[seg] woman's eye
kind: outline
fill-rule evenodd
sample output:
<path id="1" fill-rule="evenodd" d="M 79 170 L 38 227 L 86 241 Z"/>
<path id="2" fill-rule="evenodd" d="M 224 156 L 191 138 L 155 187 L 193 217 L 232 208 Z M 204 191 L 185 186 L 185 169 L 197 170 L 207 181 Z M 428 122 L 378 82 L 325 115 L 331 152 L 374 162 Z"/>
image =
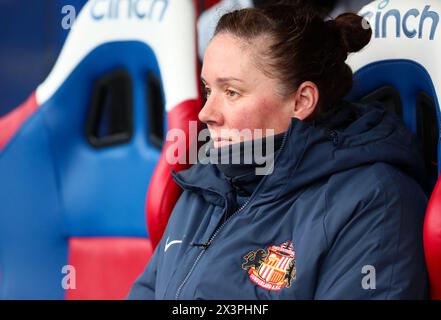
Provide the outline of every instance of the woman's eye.
<path id="1" fill-rule="evenodd" d="M 204 88 L 205 94 L 205 96 L 208 97 L 211 93 L 211 89 L 207 87 Z"/>
<path id="2" fill-rule="evenodd" d="M 226 90 L 226 94 L 230 97 L 235 97 L 239 95 L 239 93 L 235 91 L 231 90 Z"/>

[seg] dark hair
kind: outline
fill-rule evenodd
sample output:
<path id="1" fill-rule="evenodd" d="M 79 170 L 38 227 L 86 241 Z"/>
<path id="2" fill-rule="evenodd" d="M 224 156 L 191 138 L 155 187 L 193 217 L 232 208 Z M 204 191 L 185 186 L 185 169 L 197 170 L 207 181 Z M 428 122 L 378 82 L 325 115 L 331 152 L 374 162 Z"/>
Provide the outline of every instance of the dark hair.
<path id="1" fill-rule="evenodd" d="M 349 53 L 359 51 L 368 44 L 373 33 L 365 19 L 353 13 L 345 13 L 332 20 L 325 21 L 325 17 L 320 12 L 305 4 L 289 5 L 283 4 L 265 6 L 260 8 L 250 8 L 233 11 L 222 16 L 216 28 L 215 35 L 222 33 L 229 33 L 251 44 L 259 37 L 268 36 L 271 44 L 265 48 L 259 48 L 258 57 L 256 62 L 258 66 L 266 75 L 279 80 L 282 86 L 280 94 L 287 96 L 296 91 L 299 85 L 306 81 L 312 81 L 318 86 L 320 94 L 318 105 L 310 120 L 319 114 L 329 111 L 349 92 L 352 86 L 352 70 L 345 62 Z"/>

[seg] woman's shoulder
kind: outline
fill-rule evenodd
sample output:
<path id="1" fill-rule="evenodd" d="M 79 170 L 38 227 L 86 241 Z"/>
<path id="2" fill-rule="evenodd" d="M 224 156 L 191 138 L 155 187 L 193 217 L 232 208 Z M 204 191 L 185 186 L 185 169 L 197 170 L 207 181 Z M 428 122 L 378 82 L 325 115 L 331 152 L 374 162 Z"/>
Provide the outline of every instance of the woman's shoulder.
<path id="1" fill-rule="evenodd" d="M 333 175 L 328 181 L 326 185 L 326 219 L 334 219 L 339 218 L 343 224 L 354 218 L 363 219 L 371 219 L 375 216 L 382 220 L 387 214 L 389 219 L 401 219 L 401 215 L 414 215 L 416 219 L 421 220 L 424 214 L 427 203 L 427 197 L 418 182 L 398 168 L 388 164 L 381 162 L 363 166 Z"/>

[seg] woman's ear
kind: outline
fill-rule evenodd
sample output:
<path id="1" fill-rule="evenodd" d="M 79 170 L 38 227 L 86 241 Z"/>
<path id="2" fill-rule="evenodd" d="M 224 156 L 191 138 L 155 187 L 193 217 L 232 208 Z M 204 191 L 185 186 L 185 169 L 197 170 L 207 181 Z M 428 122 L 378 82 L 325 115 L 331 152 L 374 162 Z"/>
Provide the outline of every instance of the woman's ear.
<path id="1" fill-rule="evenodd" d="M 300 119 L 298 120 L 303 120 L 309 117 L 314 111 L 318 103 L 319 97 L 319 92 L 318 87 L 314 83 L 310 81 L 306 81 L 301 84 L 298 88 L 295 94 L 294 100 L 294 104 L 292 112 L 293 112 L 293 117 Z"/>

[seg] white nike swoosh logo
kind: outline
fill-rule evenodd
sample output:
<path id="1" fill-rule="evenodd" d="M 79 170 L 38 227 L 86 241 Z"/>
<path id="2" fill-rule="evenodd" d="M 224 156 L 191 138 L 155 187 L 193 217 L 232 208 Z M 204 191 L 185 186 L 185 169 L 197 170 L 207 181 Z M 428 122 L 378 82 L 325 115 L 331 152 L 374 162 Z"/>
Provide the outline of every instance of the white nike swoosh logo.
<path id="1" fill-rule="evenodd" d="M 164 252 L 166 252 L 170 246 L 175 244 L 179 244 L 183 242 L 182 240 L 176 240 L 169 242 L 168 243 L 169 239 L 170 238 L 167 238 L 165 247 Z"/>

